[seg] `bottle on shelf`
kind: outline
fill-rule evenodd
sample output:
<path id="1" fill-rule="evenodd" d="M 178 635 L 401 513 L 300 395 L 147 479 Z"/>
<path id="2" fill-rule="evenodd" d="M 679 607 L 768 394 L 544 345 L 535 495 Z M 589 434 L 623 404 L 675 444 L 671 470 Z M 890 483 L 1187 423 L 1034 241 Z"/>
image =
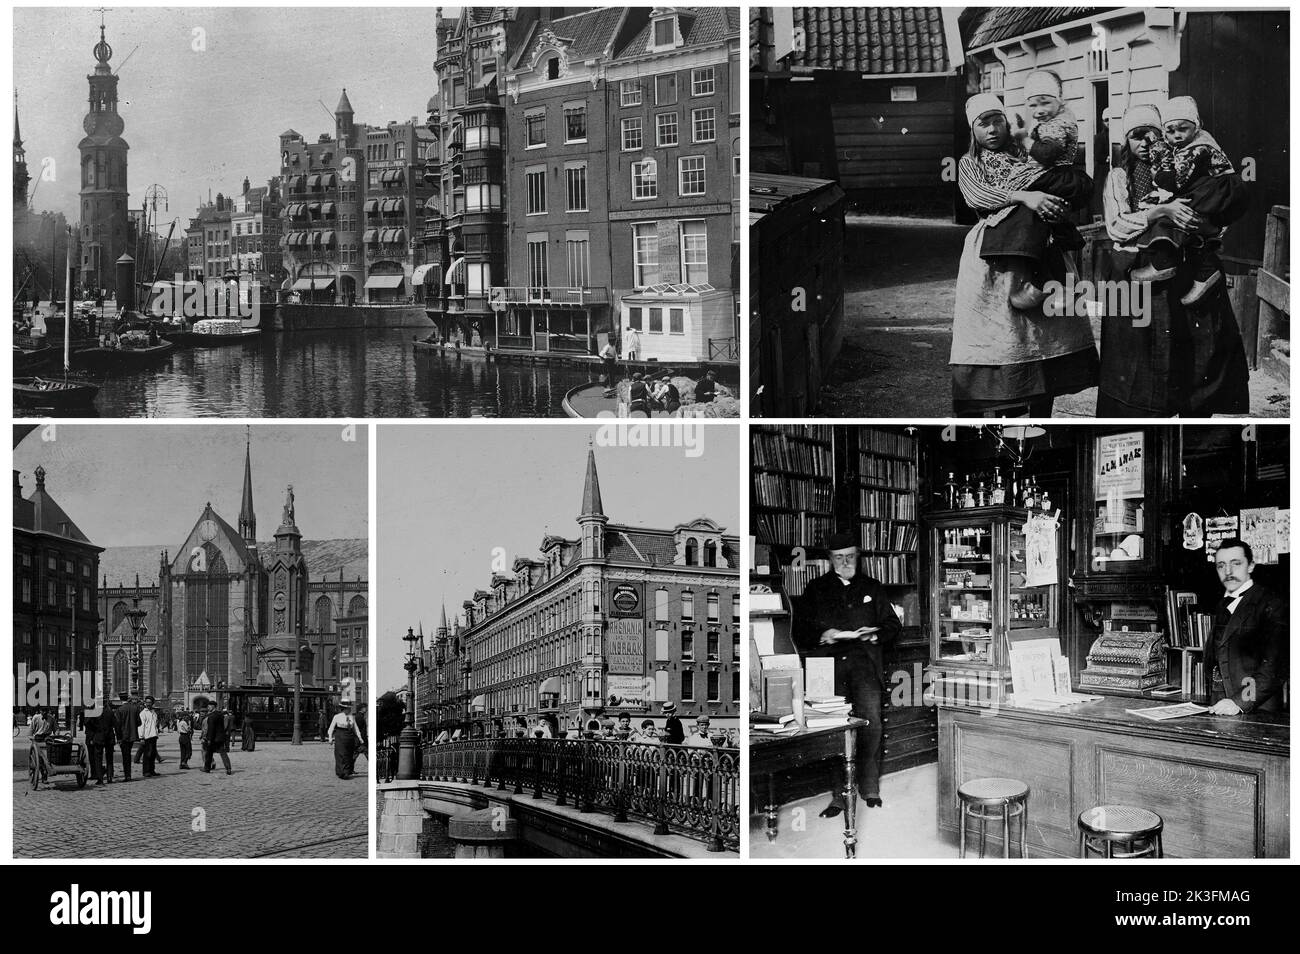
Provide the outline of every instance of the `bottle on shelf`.
<path id="1" fill-rule="evenodd" d="M 1000 506 L 1005 504 L 1006 500 L 1006 489 L 1003 483 L 1002 476 L 999 468 L 994 471 L 994 480 L 992 489 L 990 495 L 990 501 L 995 506 Z"/>
<path id="2" fill-rule="evenodd" d="M 987 506 L 989 502 L 989 496 L 985 481 L 980 478 L 975 494 L 976 506 L 981 507 Z"/>
<path id="3" fill-rule="evenodd" d="M 1030 511 L 1034 510 L 1037 504 L 1038 498 L 1035 477 L 1028 477 L 1024 488 L 1022 504 L 1023 508 Z"/>
<path id="4" fill-rule="evenodd" d="M 961 497 L 961 506 L 963 509 L 975 507 L 975 499 L 970 481 L 969 474 L 966 475 L 960 491 Z"/>
<path id="5" fill-rule="evenodd" d="M 1051 512 L 1051 500 L 1048 492 L 1045 488 L 1042 493 L 1039 501 L 1042 512 L 1047 513 Z"/>
<path id="6" fill-rule="evenodd" d="M 955 478 L 954 472 L 949 472 L 947 481 L 944 486 L 944 501 L 946 510 L 954 510 L 959 508 L 959 490 Z"/>

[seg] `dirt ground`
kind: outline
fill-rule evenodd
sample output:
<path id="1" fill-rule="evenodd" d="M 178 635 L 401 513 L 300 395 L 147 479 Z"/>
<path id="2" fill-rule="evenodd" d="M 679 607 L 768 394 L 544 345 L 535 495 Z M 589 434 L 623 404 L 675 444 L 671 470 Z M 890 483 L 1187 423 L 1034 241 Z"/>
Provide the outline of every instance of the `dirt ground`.
<path id="1" fill-rule="evenodd" d="M 936 220 L 852 215 L 847 220 L 845 280 L 845 333 L 842 351 L 822 391 L 822 415 L 854 417 L 952 417 L 952 397 L 948 365 L 956 277 L 961 248 L 969 227 Z M 1271 374 L 1254 372 L 1250 384 L 1252 417 L 1281 417 L 1290 413 L 1286 382 Z M 1097 391 L 1091 390 L 1056 400 L 1055 417 L 1094 417 Z M 1094 338 L 1100 342 L 1100 320 L 1094 320 Z"/>

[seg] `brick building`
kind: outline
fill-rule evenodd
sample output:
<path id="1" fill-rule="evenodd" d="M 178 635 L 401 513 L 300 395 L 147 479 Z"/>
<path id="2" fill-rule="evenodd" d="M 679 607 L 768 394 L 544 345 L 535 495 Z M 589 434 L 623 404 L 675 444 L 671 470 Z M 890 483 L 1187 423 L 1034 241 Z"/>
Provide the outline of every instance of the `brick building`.
<path id="1" fill-rule="evenodd" d="M 740 700 L 739 540 L 704 516 L 666 530 L 612 524 L 603 511 L 594 453 L 589 451 L 577 540 L 546 534 L 538 557 L 516 557 L 510 574 L 499 573 L 462 605 L 462 617 L 448 627 L 445 608 L 431 648 L 423 655 L 426 672 L 416 687 L 420 723 L 426 736 L 447 730 L 465 735 L 512 735 L 525 726 L 547 721 L 553 733 L 582 730 L 591 718 L 609 718 L 622 711 L 664 724 L 663 703 L 674 702 L 682 719 L 706 712 L 717 730 L 738 727 Z"/>

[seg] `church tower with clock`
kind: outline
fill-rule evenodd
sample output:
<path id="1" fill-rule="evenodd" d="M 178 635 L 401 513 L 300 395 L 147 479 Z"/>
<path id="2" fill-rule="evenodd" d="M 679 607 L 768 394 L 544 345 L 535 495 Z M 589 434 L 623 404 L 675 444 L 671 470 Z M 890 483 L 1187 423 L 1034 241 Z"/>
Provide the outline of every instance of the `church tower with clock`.
<path id="1" fill-rule="evenodd" d="M 118 111 L 118 78 L 109 65 L 113 50 L 105 38 L 105 27 L 101 20 L 101 37 L 93 52 L 97 64 L 89 77 L 89 110 L 83 122 L 85 137 L 79 142 L 81 183 L 80 194 L 80 242 L 81 246 L 80 279 L 84 289 L 108 288 L 115 283 L 115 263 L 128 249 L 129 237 L 128 230 L 127 143 L 122 137 L 124 122 Z"/>

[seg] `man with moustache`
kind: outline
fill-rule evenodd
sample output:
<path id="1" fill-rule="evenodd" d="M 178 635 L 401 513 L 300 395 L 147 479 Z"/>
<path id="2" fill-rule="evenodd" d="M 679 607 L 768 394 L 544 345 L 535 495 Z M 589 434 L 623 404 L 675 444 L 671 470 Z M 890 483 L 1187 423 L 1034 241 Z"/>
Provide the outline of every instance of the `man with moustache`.
<path id="1" fill-rule="evenodd" d="M 1215 556 L 1215 569 L 1226 593 L 1216 609 L 1213 628 L 1204 652 L 1205 663 L 1210 672 L 1210 714 L 1228 716 L 1254 712 L 1280 712 L 1283 704 L 1283 686 L 1287 672 L 1286 658 L 1288 619 L 1285 602 L 1270 590 L 1253 582 L 1253 552 L 1248 544 L 1237 538 L 1222 540 Z"/>
<path id="2" fill-rule="evenodd" d="M 796 608 L 796 618 L 803 617 L 795 635 L 799 650 L 808 656 L 832 656 L 835 660 L 835 689 L 851 703 L 851 715 L 868 721 L 857 733 L 857 786 L 868 807 L 882 807 L 880 792 L 881 707 L 886 685 L 882 651 L 893 643 L 902 629 L 884 585 L 859 571 L 859 549 L 852 533 L 834 533 L 827 541 L 833 570 L 811 581 Z M 835 789 L 831 803 L 822 813 L 825 818 L 837 815 L 845 808 L 841 786 Z"/>

